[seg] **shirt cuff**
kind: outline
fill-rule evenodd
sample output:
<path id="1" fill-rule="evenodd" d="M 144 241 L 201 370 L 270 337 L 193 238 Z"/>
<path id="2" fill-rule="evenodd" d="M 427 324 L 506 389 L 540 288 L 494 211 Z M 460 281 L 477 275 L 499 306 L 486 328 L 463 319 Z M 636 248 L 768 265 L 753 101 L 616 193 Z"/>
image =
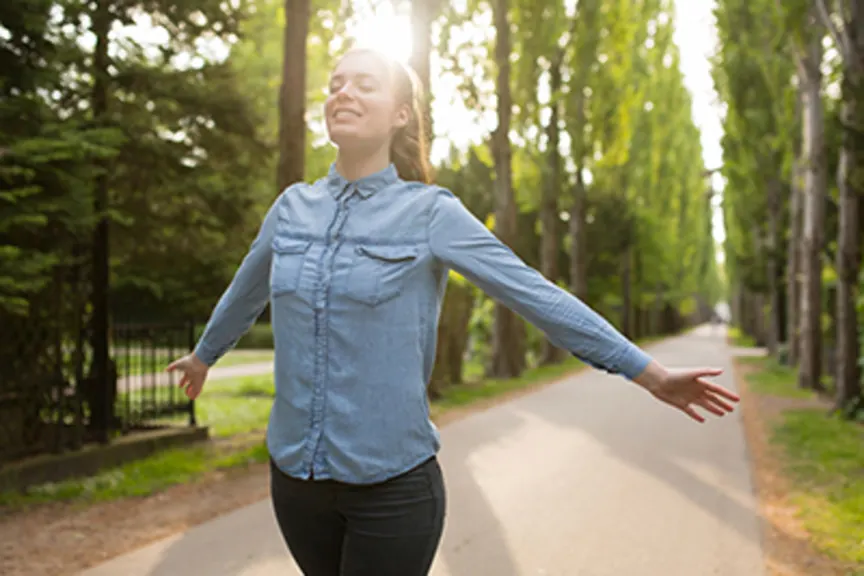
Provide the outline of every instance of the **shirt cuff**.
<path id="1" fill-rule="evenodd" d="M 194 353 L 203 363 L 209 367 L 212 367 L 222 355 L 225 351 L 216 350 L 208 346 L 204 342 L 199 342 L 194 349 Z"/>

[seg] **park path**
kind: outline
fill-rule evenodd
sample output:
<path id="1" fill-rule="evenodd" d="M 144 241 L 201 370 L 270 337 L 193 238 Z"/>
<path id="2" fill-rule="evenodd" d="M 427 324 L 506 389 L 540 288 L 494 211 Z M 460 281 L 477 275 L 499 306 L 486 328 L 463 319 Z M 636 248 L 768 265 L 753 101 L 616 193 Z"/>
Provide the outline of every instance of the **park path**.
<path id="1" fill-rule="evenodd" d="M 440 456 L 448 488 L 448 525 L 431 576 L 763 576 L 759 523 L 740 418 L 736 413 L 700 426 L 659 403 L 625 380 L 594 371 L 586 372 L 445 426 L 442 431 L 443 447 Z M 295 576 L 299 574 L 280 540 L 268 501 L 262 501 L 87 571 L 80 576 Z M 652 354 L 667 365 L 713 365 L 727 369 L 717 381 L 734 389 L 730 353 L 721 330 L 707 326 L 649 347 Z"/>

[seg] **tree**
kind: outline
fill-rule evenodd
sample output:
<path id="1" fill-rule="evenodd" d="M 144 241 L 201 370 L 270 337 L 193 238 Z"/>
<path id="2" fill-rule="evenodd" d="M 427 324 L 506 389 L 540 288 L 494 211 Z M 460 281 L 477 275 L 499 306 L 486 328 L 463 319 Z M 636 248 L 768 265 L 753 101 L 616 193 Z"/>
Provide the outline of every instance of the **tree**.
<path id="1" fill-rule="evenodd" d="M 850 416 L 862 408 L 859 361 L 859 334 L 856 308 L 861 257 L 860 244 L 860 197 L 864 175 L 864 2 L 853 0 L 838 3 L 842 9 L 831 17 L 823 0 L 814 0 L 823 25 L 829 30 L 842 59 L 842 102 L 840 116 L 843 138 L 837 175 L 839 198 L 840 221 L 836 259 L 837 279 L 837 324 L 836 409 L 846 412 Z"/>
<path id="2" fill-rule="evenodd" d="M 282 58 L 283 73 L 279 104 L 280 115 L 279 130 L 279 159 L 277 179 L 277 186 L 279 193 L 292 184 L 303 180 L 306 130 L 305 112 L 306 108 L 306 96 L 307 39 L 309 30 L 310 8 L 310 0 L 285 0 L 284 9 L 285 19 L 283 60 Z"/>
<path id="3" fill-rule="evenodd" d="M 498 124 L 490 139 L 496 170 L 495 191 L 495 232 L 504 243 L 511 244 L 517 239 L 516 208 L 512 185 L 511 151 L 509 138 L 512 110 L 510 79 L 510 61 L 511 47 L 508 14 L 508 0 L 493 0 L 492 8 L 496 37 L 494 54 L 497 71 L 496 87 Z M 502 304 L 496 304 L 491 374 L 496 377 L 514 377 L 519 375 L 525 367 L 524 336 L 522 321 L 516 314 Z"/>

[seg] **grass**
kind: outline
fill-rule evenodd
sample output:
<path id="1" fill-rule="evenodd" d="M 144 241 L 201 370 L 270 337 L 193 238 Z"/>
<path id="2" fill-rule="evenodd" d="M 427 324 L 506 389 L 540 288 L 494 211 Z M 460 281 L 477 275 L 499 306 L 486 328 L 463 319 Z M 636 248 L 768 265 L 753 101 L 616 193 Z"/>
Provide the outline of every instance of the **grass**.
<path id="1" fill-rule="evenodd" d="M 797 373 L 794 368 L 780 364 L 775 358 L 767 356 L 763 357 L 747 357 L 737 358 L 739 363 L 752 366 L 756 369 L 748 375 L 748 382 L 751 390 L 759 394 L 790 398 L 814 398 L 814 393 L 810 390 L 799 388 L 796 383 Z"/>
<path id="2" fill-rule="evenodd" d="M 733 346 L 739 347 L 750 348 L 756 347 L 756 342 L 751 336 L 744 334 L 737 326 L 728 326 L 728 332 L 727 330 L 728 337 Z"/>
<path id="3" fill-rule="evenodd" d="M 208 472 L 236 467 L 256 462 L 266 462 L 269 457 L 265 443 L 261 440 L 255 444 L 224 451 L 213 445 L 178 448 L 164 451 L 143 459 L 105 470 L 94 476 L 82 479 L 72 479 L 56 483 L 45 484 L 31 488 L 26 494 L 11 492 L 0 492 L 0 506 L 15 507 L 59 501 L 74 501 L 92 503 L 128 497 L 139 497 L 149 495 L 175 485 L 190 482 Z"/>
<path id="4" fill-rule="evenodd" d="M 826 417 L 823 411 L 807 410 L 793 410 L 785 413 L 782 421 L 774 431 L 773 440 L 784 449 L 787 469 L 794 485 L 792 500 L 800 509 L 802 521 L 811 534 L 814 545 L 822 551 L 840 560 L 859 563 L 864 569 L 864 428 L 856 424 L 833 417 Z"/>
<path id="5" fill-rule="evenodd" d="M 777 421 L 772 424 L 771 441 L 779 450 L 782 464 L 791 484 L 791 500 L 798 508 L 801 521 L 811 536 L 814 547 L 838 560 L 859 564 L 864 570 L 864 428 L 858 423 L 827 415 L 825 408 L 785 410 Z M 746 375 L 751 390 L 757 394 L 797 398 L 814 397 L 812 392 L 797 388 L 795 371 L 778 365 L 772 360 L 764 358 L 745 360 L 755 368 Z"/>

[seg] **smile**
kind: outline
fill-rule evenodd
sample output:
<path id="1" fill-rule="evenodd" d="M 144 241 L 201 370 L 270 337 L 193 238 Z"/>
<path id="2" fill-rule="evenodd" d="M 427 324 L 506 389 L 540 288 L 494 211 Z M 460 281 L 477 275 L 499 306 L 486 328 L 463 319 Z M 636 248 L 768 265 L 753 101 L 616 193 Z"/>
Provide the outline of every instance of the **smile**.
<path id="1" fill-rule="evenodd" d="M 334 119 L 356 118 L 361 117 L 359 113 L 355 111 L 346 109 L 338 109 L 334 111 L 333 116 Z"/>

